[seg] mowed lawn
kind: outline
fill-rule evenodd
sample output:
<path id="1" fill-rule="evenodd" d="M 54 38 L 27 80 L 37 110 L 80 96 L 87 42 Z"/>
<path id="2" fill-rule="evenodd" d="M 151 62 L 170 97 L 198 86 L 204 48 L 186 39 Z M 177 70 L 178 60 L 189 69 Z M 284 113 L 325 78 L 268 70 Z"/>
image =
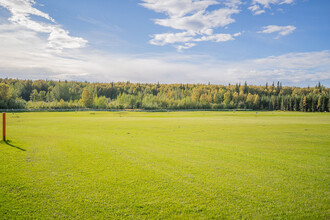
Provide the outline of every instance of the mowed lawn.
<path id="1" fill-rule="evenodd" d="M 51 219 L 56 218 L 97 219 L 107 218 L 120 219 L 305 219 L 330 219 L 330 113 L 250 112 L 165 112 L 161 113 L 135 112 L 69 112 L 65 113 L 7 113 L 9 144 L 0 143 L 0 219 Z"/>

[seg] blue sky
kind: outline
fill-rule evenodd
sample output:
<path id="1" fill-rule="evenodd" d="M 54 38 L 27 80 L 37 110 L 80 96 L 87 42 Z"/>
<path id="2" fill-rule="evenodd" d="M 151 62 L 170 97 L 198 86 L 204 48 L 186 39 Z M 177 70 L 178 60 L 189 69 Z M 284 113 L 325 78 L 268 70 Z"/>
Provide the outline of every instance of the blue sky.
<path id="1" fill-rule="evenodd" d="M 203 83 L 226 84 L 246 81 L 251 84 L 259 85 L 274 81 L 281 81 L 285 85 L 303 86 L 314 85 L 320 80 L 326 86 L 330 86 L 330 45 L 329 41 L 330 27 L 330 1 L 326 0 L 96 0 L 0 0 L 0 65 L 0 77 L 6 77 L 26 79 L 40 79 L 71 80 L 101 82 L 121 81 L 175 83 Z"/>

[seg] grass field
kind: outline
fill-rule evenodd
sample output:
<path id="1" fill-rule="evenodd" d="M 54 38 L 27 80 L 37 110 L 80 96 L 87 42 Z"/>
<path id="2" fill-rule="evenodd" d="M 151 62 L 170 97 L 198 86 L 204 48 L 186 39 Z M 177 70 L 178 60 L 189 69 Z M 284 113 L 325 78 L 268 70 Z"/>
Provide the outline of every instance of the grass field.
<path id="1" fill-rule="evenodd" d="M 72 112 L 68 113 L 7 113 L 9 144 L 0 143 L 0 219 L 41 219 L 64 218 L 89 219 L 111 218 L 140 219 L 314 219 L 330 219 L 330 114 L 326 113 L 244 112 L 173 112 L 169 113 L 123 112 Z"/>

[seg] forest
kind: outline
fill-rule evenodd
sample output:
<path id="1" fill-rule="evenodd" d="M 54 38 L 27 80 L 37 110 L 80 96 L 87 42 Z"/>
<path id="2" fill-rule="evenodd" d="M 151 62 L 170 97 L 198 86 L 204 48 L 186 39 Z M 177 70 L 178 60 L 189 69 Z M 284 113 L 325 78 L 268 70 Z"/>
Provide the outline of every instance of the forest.
<path id="1" fill-rule="evenodd" d="M 0 109 L 42 109 L 46 110 L 67 109 L 117 109 L 174 110 L 205 109 L 219 110 L 224 109 L 251 110 L 263 110 L 267 111 L 277 110 L 288 111 L 321 112 L 330 111 L 330 89 L 318 83 L 316 86 L 303 88 L 297 87 L 283 86 L 280 82 L 258 86 L 238 83 L 234 85 L 192 84 L 171 84 L 149 83 L 116 82 L 106 83 L 95 83 L 71 81 L 33 80 L 7 79 L 0 79 Z"/>

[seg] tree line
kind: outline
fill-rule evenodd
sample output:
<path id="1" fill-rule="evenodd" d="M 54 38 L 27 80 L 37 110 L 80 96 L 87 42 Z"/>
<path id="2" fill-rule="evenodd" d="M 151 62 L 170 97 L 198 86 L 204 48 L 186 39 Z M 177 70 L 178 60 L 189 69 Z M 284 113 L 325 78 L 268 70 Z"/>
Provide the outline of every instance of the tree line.
<path id="1" fill-rule="evenodd" d="M 258 86 L 238 83 L 234 85 L 190 84 L 171 84 L 149 83 L 116 82 L 106 83 L 96 83 L 68 81 L 38 80 L 0 79 L 0 109 L 77 109 L 84 108 L 107 109 L 144 109 L 148 110 L 167 109 L 179 110 L 188 109 L 242 109 L 265 110 L 300 111 L 309 112 L 319 112 L 330 111 L 330 89 L 324 86 L 319 83 L 313 87 L 302 88 L 298 87 L 283 86 L 280 82 Z"/>

